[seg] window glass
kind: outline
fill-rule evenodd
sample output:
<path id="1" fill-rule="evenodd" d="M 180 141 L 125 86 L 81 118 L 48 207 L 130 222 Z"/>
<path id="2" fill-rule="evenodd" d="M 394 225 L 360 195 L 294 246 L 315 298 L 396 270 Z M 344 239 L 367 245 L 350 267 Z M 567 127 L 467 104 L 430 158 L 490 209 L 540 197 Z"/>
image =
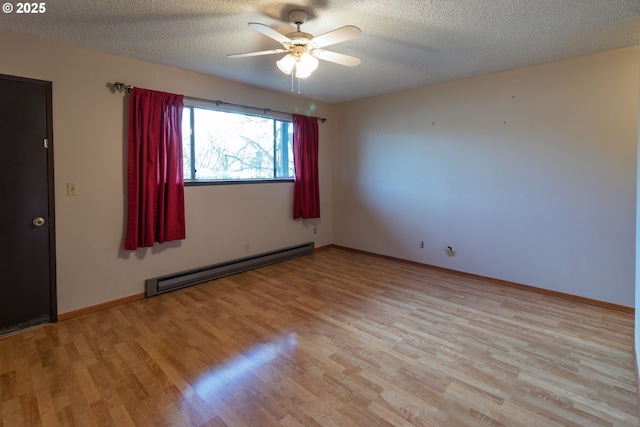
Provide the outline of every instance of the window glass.
<path id="1" fill-rule="evenodd" d="M 186 106 L 183 113 L 183 144 L 185 181 L 232 181 L 290 179 L 294 177 L 292 146 L 292 122 L 281 119 L 197 107 Z"/>

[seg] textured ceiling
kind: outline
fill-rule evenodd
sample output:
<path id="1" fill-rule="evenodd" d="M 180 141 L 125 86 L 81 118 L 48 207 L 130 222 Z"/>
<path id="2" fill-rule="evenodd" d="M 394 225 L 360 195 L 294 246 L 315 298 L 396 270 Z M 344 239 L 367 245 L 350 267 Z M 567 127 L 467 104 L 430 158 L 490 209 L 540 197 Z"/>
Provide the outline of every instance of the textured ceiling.
<path id="1" fill-rule="evenodd" d="M 291 92 L 291 79 L 277 70 L 275 62 L 282 54 L 229 60 L 227 54 L 279 48 L 279 43 L 249 28 L 247 22 L 263 23 L 285 34 L 296 28 L 288 19 L 289 11 L 300 7 L 311 15 L 301 29 L 316 36 L 348 24 L 358 26 L 362 31 L 362 37 L 331 46 L 329 50 L 360 57 L 363 61 L 358 67 L 350 68 L 323 61 L 311 77 L 302 81 L 302 96 L 330 103 L 356 99 L 608 50 L 640 44 L 640 0 L 319 0 L 263 1 L 169 0 L 49 0 L 44 14 L 3 13 L 0 17 L 0 28 L 16 31 L 93 49 L 217 76 L 283 92 Z"/>

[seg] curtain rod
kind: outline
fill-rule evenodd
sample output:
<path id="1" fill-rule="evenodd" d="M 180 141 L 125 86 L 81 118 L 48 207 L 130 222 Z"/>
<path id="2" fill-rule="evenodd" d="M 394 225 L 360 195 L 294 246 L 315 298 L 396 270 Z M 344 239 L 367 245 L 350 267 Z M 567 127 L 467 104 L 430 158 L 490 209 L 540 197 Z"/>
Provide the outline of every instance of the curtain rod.
<path id="1" fill-rule="evenodd" d="M 186 96 L 183 98 L 190 100 L 216 104 L 217 106 L 224 105 L 249 109 L 260 111 L 265 113 L 270 112 L 280 114 L 291 114 L 291 113 L 275 110 L 267 108 L 263 108 L 231 103 L 218 100 L 212 100 L 201 98 Z M 134 87 L 130 85 L 126 84 L 122 82 L 116 82 L 111 84 L 120 94 L 126 90 L 127 93 L 131 93 L 131 91 Z M 318 117 L 317 119 L 324 123 L 328 119 Z"/>

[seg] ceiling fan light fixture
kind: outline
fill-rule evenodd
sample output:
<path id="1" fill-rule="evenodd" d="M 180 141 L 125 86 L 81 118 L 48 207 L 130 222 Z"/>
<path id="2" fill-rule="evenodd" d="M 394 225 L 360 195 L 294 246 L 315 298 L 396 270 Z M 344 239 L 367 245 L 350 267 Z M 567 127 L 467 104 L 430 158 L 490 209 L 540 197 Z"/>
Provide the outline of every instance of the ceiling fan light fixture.
<path id="1" fill-rule="evenodd" d="M 313 71 L 318 68 L 319 62 L 314 56 L 304 51 L 302 54 L 296 54 L 294 53 L 288 54 L 276 62 L 278 69 L 288 75 L 292 74 L 295 66 L 295 78 L 305 78 L 310 76 Z"/>

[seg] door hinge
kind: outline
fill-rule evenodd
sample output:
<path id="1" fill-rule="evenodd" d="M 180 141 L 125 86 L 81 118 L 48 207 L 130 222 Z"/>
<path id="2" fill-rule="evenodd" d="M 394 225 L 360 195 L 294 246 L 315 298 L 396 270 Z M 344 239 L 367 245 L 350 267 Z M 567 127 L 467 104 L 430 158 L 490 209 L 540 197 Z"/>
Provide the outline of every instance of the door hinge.
<path id="1" fill-rule="evenodd" d="M 46 137 L 43 141 L 43 145 L 45 149 L 48 149 L 49 147 L 49 142 L 47 138 Z"/>

